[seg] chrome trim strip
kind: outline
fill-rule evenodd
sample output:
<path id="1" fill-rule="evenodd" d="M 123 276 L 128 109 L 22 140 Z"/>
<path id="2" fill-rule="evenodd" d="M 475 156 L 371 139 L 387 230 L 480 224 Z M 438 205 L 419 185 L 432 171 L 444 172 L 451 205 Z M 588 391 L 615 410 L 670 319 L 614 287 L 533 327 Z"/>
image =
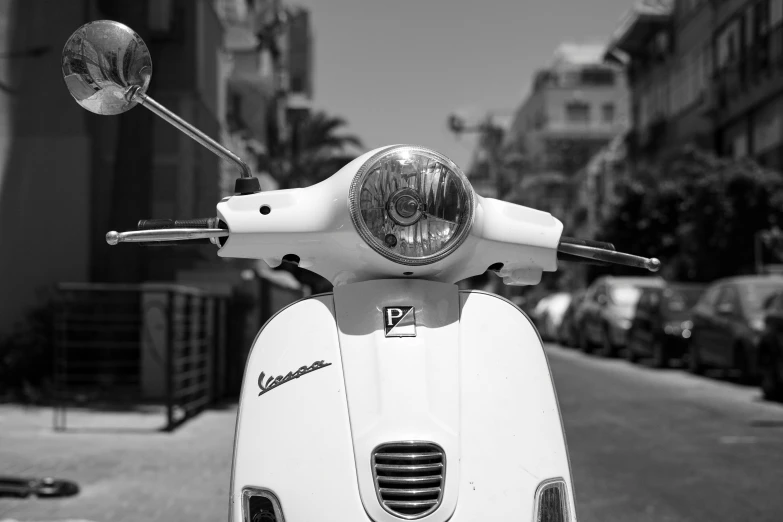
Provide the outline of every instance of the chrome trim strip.
<path id="1" fill-rule="evenodd" d="M 408 489 L 383 488 L 380 488 L 379 491 L 392 494 L 407 495 L 415 496 L 418 495 L 423 495 L 442 491 L 442 488 L 439 487 L 435 488 Z"/>
<path id="2" fill-rule="evenodd" d="M 435 470 L 439 470 L 443 468 L 442 463 L 434 464 L 406 465 L 382 464 L 376 462 L 375 467 L 376 469 L 392 471 L 406 471 L 413 472 L 418 471 Z"/>
<path id="3" fill-rule="evenodd" d="M 430 506 L 437 505 L 439 501 L 433 500 L 425 500 L 421 501 L 384 501 L 384 505 L 395 507 L 401 507 L 414 508 Z M 397 513 L 394 515 L 400 517 L 400 514 Z M 414 518 L 420 518 L 419 516 Z M 407 516 L 402 518 L 408 518 Z"/>
<path id="4" fill-rule="evenodd" d="M 383 453 L 376 454 L 376 457 L 383 458 L 408 459 L 430 458 L 441 457 L 444 455 L 441 453 L 432 452 L 434 453 L 413 453 L 405 454 Z"/>
<path id="5" fill-rule="evenodd" d="M 442 475 L 430 475 L 432 476 L 414 477 L 378 477 L 378 482 L 385 482 L 405 484 L 418 483 L 422 483 L 440 481 L 444 480 Z"/>
<path id="6" fill-rule="evenodd" d="M 406 520 L 414 520 L 426 517 L 432 513 L 441 505 L 445 491 L 446 463 L 446 453 L 440 445 L 429 441 L 398 441 L 380 444 L 374 448 L 371 454 L 371 465 L 376 495 L 381 506 L 392 516 Z M 436 464 L 421 464 L 401 465 L 376 463 L 376 457 L 387 458 L 409 458 L 415 454 L 419 459 L 438 458 L 442 461 Z M 386 477 L 378 475 L 377 470 L 411 472 L 433 470 L 439 470 L 439 475 L 429 475 L 425 477 Z M 381 493 L 394 495 L 397 491 L 402 495 L 411 491 L 417 491 L 417 493 L 407 493 L 412 496 L 426 494 L 438 493 L 437 499 L 419 500 L 384 500 Z M 432 447 L 434 451 L 430 452 L 415 452 L 397 454 L 381 453 L 378 449 L 385 448 L 406 448 L 414 445 Z M 406 508 L 429 508 L 421 513 L 414 515 L 408 515 L 395 511 L 393 507 Z M 439 487 L 418 488 L 414 490 L 409 489 L 412 483 L 424 483 L 438 481 Z M 381 482 L 405 484 L 408 488 L 402 489 L 382 487 Z"/>

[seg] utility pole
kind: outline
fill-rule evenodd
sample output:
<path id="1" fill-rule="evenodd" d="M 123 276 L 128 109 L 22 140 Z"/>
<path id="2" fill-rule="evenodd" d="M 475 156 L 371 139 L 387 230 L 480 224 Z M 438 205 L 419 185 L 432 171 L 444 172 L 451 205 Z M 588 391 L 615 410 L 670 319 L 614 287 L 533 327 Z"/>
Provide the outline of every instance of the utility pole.
<path id="1" fill-rule="evenodd" d="M 479 146 L 485 149 L 488 155 L 488 162 L 490 173 L 490 178 L 495 182 L 496 199 L 502 199 L 506 194 L 506 187 L 504 181 L 503 171 L 501 157 L 501 151 L 504 135 L 504 129 L 500 126 L 494 123 L 492 115 L 488 114 L 484 121 L 476 125 L 470 126 L 466 125 L 464 119 L 452 113 L 448 119 L 448 125 L 450 129 L 455 135 L 459 136 L 466 133 L 474 133 L 479 135 Z"/>
<path id="2" fill-rule="evenodd" d="M 490 177 L 494 182 L 496 194 L 496 199 L 503 200 L 509 195 L 509 188 L 504 173 L 506 168 L 518 163 L 524 163 L 524 155 L 517 153 L 505 158 L 502 150 L 505 133 L 504 128 L 494 122 L 492 113 L 488 113 L 485 119 L 479 124 L 468 126 L 464 119 L 454 114 L 450 115 L 448 119 L 448 126 L 455 135 L 459 136 L 465 133 L 473 133 L 478 134 L 480 147 L 484 148 L 487 152 Z M 496 278 L 493 284 L 495 293 L 504 297 L 510 297 L 511 292 L 510 288 L 503 284 L 500 278 Z"/>

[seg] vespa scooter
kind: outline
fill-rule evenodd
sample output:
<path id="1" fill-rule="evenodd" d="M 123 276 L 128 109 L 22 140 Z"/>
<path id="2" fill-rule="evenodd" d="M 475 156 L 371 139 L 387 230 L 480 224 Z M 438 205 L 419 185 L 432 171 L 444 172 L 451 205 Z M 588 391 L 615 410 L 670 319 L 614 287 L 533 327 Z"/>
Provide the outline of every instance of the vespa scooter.
<path id="1" fill-rule="evenodd" d="M 142 222 L 142 230 L 106 234 L 109 245 L 209 239 L 220 257 L 261 259 L 274 268 L 286 257 L 333 282 L 335 291 L 302 299 L 278 312 L 258 333 L 246 365 L 237 418 L 229 509 L 229 521 L 376 521 L 575 521 L 574 489 L 558 402 L 542 341 L 528 317 L 511 302 L 490 293 L 458 290 L 456 282 L 492 270 L 508 285 L 535 285 L 545 272 L 555 271 L 559 259 L 623 264 L 657 271 L 659 261 L 616 252 L 611 245 L 562 237 L 563 224 L 546 212 L 476 195 L 461 169 L 441 153 L 419 146 L 393 145 L 366 152 L 324 181 L 308 188 L 262 192 L 244 161 L 145 95 L 153 66 L 145 43 L 129 28 L 113 21 L 96 21 L 79 28 L 65 45 L 62 66 L 66 84 L 77 103 L 97 114 L 119 114 L 138 104 L 152 111 L 240 169 L 235 194 L 218 202 L 216 216 L 197 220 Z"/>

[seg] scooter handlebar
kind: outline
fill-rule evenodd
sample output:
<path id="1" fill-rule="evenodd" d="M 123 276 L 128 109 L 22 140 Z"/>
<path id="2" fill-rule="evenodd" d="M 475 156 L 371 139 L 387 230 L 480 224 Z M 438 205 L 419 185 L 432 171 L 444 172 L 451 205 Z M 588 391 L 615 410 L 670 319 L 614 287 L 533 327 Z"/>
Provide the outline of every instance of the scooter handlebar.
<path id="1" fill-rule="evenodd" d="M 563 242 L 562 239 L 558 247 L 558 253 L 570 256 L 575 256 L 604 263 L 610 263 L 640 268 L 644 268 L 652 272 L 657 272 L 660 268 L 660 261 L 656 258 L 647 258 L 630 254 L 615 251 L 612 244 L 612 250 L 570 242 Z"/>
<path id="2" fill-rule="evenodd" d="M 144 219 L 139 221 L 137 225 L 138 230 L 122 232 L 112 231 L 106 234 L 106 240 L 109 245 L 115 245 L 122 242 L 128 242 L 144 244 L 151 246 L 169 246 L 181 241 L 188 241 L 202 243 L 216 243 L 218 239 L 229 235 L 228 227 L 216 218 L 197 218 L 184 220 L 162 219 Z"/>

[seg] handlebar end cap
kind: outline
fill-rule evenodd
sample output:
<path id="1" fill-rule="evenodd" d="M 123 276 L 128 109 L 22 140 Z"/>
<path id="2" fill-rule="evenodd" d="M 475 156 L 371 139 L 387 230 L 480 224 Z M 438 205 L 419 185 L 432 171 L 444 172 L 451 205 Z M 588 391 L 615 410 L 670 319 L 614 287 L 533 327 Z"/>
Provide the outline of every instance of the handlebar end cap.
<path id="1" fill-rule="evenodd" d="M 646 267 L 650 272 L 656 272 L 660 269 L 661 263 L 659 259 L 655 258 L 651 258 L 647 260 Z"/>
<path id="2" fill-rule="evenodd" d="M 119 233 L 115 231 L 111 231 L 106 234 L 106 240 L 108 244 L 113 246 L 118 244 L 119 240 Z"/>

